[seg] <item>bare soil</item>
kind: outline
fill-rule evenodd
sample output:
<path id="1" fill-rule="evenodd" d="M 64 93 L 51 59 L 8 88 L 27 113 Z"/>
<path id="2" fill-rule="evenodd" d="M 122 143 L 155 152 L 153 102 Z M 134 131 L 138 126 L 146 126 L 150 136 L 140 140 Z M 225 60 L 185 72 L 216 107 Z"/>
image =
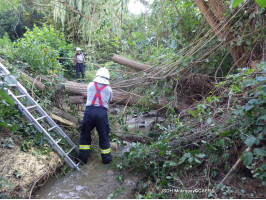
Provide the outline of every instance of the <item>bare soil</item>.
<path id="1" fill-rule="evenodd" d="M 29 152 L 23 152 L 19 145 L 14 145 L 13 148 L 4 148 L 0 149 L 0 176 L 5 180 L 2 180 L 2 186 L 0 189 L 0 194 L 5 194 L 9 195 L 13 197 L 22 198 L 30 198 L 33 188 L 41 181 L 43 181 L 49 177 L 58 168 L 64 163 L 57 153 L 53 152 L 49 153 L 49 156 L 45 155 L 36 155 L 36 151 L 32 148 Z"/>
<path id="2" fill-rule="evenodd" d="M 207 75 L 199 74 L 190 74 L 189 76 L 183 77 L 178 80 L 174 85 L 177 105 L 175 106 L 180 110 L 184 110 L 188 108 L 195 103 L 202 100 L 202 99 L 208 95 L 210 91 L 214 88 L 214 84 Z"/>

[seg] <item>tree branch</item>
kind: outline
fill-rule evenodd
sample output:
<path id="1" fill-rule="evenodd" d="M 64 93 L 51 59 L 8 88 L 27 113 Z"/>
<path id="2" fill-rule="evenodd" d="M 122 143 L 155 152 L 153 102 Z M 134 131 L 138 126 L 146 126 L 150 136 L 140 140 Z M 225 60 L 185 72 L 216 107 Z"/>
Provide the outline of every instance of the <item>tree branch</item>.
<path id="1" fill-rule="evenodd" d="M 219 24 L 219 21 L 213 13 L 209 8 L 209 7 L 205 2 L 204 0 L 194 0 L 194 1 L 198 7 L 201 12 L 204 16 L 207 21 L 213 30 L 215 31 L 216 35 L 218 35 L 219 38 L 222 38 L 224 34 L 220 32 L 217 28 Z"/>
<path id="2" fill-rule="evenodd" d="M 82 13 L 76 10 L 67 4 L 65 1 L 61 0 L 58 0 L 56 1 L 62 4 L 67 7 L 69 11 L 73 12 L 89 20 L 91 20 L 91 18 L 89 16 L 85 15 Z M 137 58 L 134 52 L 129 48 L 128 47 L 128 51 L 133 55 L 136 60 Z M 116 38 L 116 36 L 109 30 L 106 31 L 114 38 Z M 123 46 L 125 46 L 125 44 L 120 40 L 122 39 L 118 38 L 119 43 Z"/>
<path id="3" fill-rule="evenodd" d="M 175 8 L 180 19 L 180 23 L 184 34 L 188 42 L 189 40 L 190 42 L 190 39 L 185 28 L 184 22 L 180 12 L 175 4 L 173 0 L 171 0 L 171 1 Z"/>

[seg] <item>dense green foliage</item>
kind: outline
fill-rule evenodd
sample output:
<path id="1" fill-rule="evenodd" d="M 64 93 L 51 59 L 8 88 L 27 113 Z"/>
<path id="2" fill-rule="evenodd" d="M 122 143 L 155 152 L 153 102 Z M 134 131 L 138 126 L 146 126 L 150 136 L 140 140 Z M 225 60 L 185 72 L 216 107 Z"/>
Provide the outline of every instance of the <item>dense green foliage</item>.
<path id="1" fill-rule="evenodd" d="M 8 34 L 11 40 L 15 40 L 23 36 L 23 35 L 26 31 L 26 27 L 30 28 L 34 28 L 33 27 L 34 24 L 39 26 L 42 24 L 44 15 L 41 11 L 41 9 L 36 9 L 30 1 L 12 0 L 9 1 L 3 0 L 0 3 L 0 37 L 3 37 L 5 33 L 9 33 Z"/>
<path id="2" fill-rule="evenodd" d="M 58 59 L 60 57 L 73 57 L 73 47 L 71 44 L 67 44 L 64 37 L 64 34 L 57 31 L 52 26 L 48 26 L 44 25 L 41 29 L 35 26 L 32 31 L 28 30 L 24 35 L 24 37 L 18 40 L 15 45 L 18 49 L 18 55 L 20 56 L 20 60 L 27 62 L 33 70 L 37 71 L 43 74 L 54 73 L 59 73 L 62 67 Z"/>
<path id="3" fill-rule="evenodd" d="M 265 70 L 264 31 L 265 0 L 224 0 L 224 10 L 219 19 L 219 8 L 213 8 L 210 1 L 204 1 L 216 18 L 226 28 L 217 33 L 193 0 L 168 0 L 140 1 L 146 10 L 139 14 L 130 13 L 128 8 L 129 0 L 102 1 L 98 0 L 67 0 L 63 1 L 39 0 L 5 0 L 0 2 L 0 57 L 12 63 L 7 67 L 14 73 L 24 72 L 33 77 L 40 77 L 47 88 L 44 92 L 36 89 L 28 79 L 20 75 L 19 79 L 31 94 L 38 98 L 40 105 L 46 109 L 51 108 L 60 100 L 62 104 L 66 103 L 67 96 L 61 94 L 60 82 L 64 79 L 72 80 L 75 76 L 73 61 L 76 46 L 81 47 L 86 59 L 86 82 L 92 81 L 99 66 L 104 66 L 111 70 L 111 82 L 118 89 L 122 89 L 144 97 L 139 99 L 143 106 L 127 107 L 122 112 L 127 115 L 139 115 L 151 110 L 155 104 L 163 99 L 170 102 L 163 111 L 157 111 L 164 118 L 164 122 L 156 122 L 149 136 L 155 139 L 150 144 L 132 143 L 131 150 L 115 160 L 114 164 L 118 169 L 143 171 L 145 175 L 141 180 L 135 192 L 135 198 L 195 198 L 189 193 L 178 193 L 173 195 L 162 190 L 171 188 L 202 187 L 220 189 L 222 198 L 239 197 L 253 197 L 255 193 L 244 195 L 243 191 L 239 192 L 233 185 L 219 184 L 224 175 L 228 172 L 239 157 L 244 162 L 242 168 L 249 171 L 262 185 L 266 185 L 265 144 Z M 10 132 L 20 139 L 21 150 L 26 151 L 37 145 L 39 153 L 48 155 L 52 148 L 45 145 L 46 139 L 25 120 L 17 110 L 13 102 L 3 89 L 3 84 L 0 90 L 0 133 Z M 211 81 L 217 84 L 214 90 L 199 101 L 193 99 L 194 103 L 189 109 L 187 117 L 180 117 L 183 108 L 176 109 L 176 87 L 182 76 L 198 73 L 209 75 Z M 136 61 L 145 62 L 152 66 L 153 74 L 148 71 L 137 72 L 111 61 L 114 53 L 121 55 Z M 114 124 L 118 124 L 124 134 L 129 130 L 122 115 L 120 119 L 109 117 Z M 239 64 L 232 55 L 236 51 L 246 59 L 242 69 L 235 70 Z M 14 142 L 12 138 L 6 138 L 0 142 L 3 148 L 12 146 Z M 213 190 L 203 194 L 196 194 L 197 198 L 217 197 Z M 114 198 L 123 191 L 124 187 L 120 187 L 110 198 Z M 7 181 L 0 176 L 0 189 Z M 240 178 L 244 184 L 247 178 L 240 173 Z M 140 80 L 145 84 L 133 85 Z M 132 80 L 127 89 L 126 85 L 128 80 Z M 70 105 L 75 114 L 76 106 Z M 123 177 L 119 177 L 119 181 L 123 183 Z M 261 63 L 254 67 L 253 63 Z M 118 139 L 112 133 L 112 138 Z"/>
<path id="4" fill-rule="evenodd" d="M 162 189 L 169 189 L 169 185 L 179 186 L 179 180 L 188 179 L 188 174 L 199 176 L 201 170 L 204 165 L 204 171 L 200 178 L 193 181 L 194 183 L 209 176 L 212 180 L 206 188 L 220 188 L 225 186 L 219 184 L 215 180 L 219 175 L 219 170 L 228 171 L 234 163 L 230 161 L 234 156 L 239 154 L 243 146 L 250 147 L 254 146 L 250 152 L 243 151 L 241 158 L 247 168 L 251 170 L 253 177 L 258 178 L 264 186 L 266 182 L 264 157 L 266 156 L 266 151 L 263 145 L 265 138 L 266 131 L 265 126 L 265 109 L 266 101 L 265 97 L 266 87 L 266 73 L 265 72 L 266 66 L 264 62 L 259 65 L 261 75 L 257 75 L 253 70 L 243 69 L 238 73 L 228 76 L 226 81 L 219 83 L 218 88 L 226 89 L 227 92 L 218 97 L 216 96 L 209 97 L 203 102 L 190 111 L 193 117 L 191 120 L 183 119 L 179 119 L 175 112 L 168 114 L 168 118 L 164 125 L 158 123 L 157 125 L 160 136 L 150 145 L 144 145 L 140 143 L 133 143 L 131 149 L 122 156 L 116 165 L 120 169 L 135 169 L 145 173 L 149 177 L 147 181 L 140 186 L 138 197 L 145 198 L 167 198 L 167 193 L 161 194 Z M 192 131 L 195 134 L 202 134 L 202 139 L 195 143 L 188 143 L 182 140 L 184 133 L 188 133 Z M 154 188 L 152 193 L 146 182 L 152 184 Z M 225 194 L 222 196 L 228 198 L 233 194 Z M 208 197 L 213 197 L 213 192 L 209 192 Z M 201 127 L 194 126 L 200 123 Z M 244 93 L 242 98 L 238 95 Z M 229 105 L 224 107 L 225 104 Z"/>
<path id="5" fill-rule="evenodd" d="M 8 96 L 4 90 L 2 88 L 0 91 L 1 100 L 0 104 L 1 105 L 0 118 L 0 128 L 4 127 L 7 128 L 15 128 L 14 124 L 11 123 L 12 121 L 13 120 L 9 118 L 14 115 L 15 105 L 12 98 Z"/>

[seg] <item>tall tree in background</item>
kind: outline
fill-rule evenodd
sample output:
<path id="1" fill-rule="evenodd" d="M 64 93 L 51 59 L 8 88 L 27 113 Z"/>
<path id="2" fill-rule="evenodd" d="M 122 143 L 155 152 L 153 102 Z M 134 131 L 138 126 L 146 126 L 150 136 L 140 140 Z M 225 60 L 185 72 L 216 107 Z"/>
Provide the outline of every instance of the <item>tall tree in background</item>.
<path id="1" fill-rule="evenodd" d="M 26 27 L 30 28 L 30 29 L 34 27 L 34 25 L 39 26 L 41 26 L 44 21 L 44 17 L 45 15 L 44 10 L 36 7 L 34 5 L 30 0 L 1 0 L 0 3 L 0 37 L 4 37 L 2 36 L 6 33 L 8 33 L 9 37 L 11 40 L 15 40 L 21 37 L 26 31 Z"/>
<path id="2" fill-rule="evenodd" d="M 256 24 L 263 24 L 264 20 L 262 17 L 262 12 L 259 11 L 259 8 L 254 1 L 247 1 L 242 7 L 232 11 L 231 12 L 229 7 L 230 3 L 229 1 L 221 0 L 210 0 L 207 2 L 203 0 L 194 0 L 199 9 L 202 13 L 208 23 L 220 40 L 224 41 L 233 59 L 236 66 L 240 67 L 244 67 L 248 65 L 253 59 L 258 59 L 256 55 L 252 54 L 253 52 L 251 50 L 255 48 L 258 43 L 259 38 L 258 31 L 261 30 L 261 27 L 255 30 Z M 248 35 L 251 40 L 246 41 L 244 37 Z M 241 23 L 242 28 L 236 27 L 237 23 Z M 239 21 L 233 21 L 233 19 L 239 17 Z M 246 48 L 249 46 L 251 48 Z"/>

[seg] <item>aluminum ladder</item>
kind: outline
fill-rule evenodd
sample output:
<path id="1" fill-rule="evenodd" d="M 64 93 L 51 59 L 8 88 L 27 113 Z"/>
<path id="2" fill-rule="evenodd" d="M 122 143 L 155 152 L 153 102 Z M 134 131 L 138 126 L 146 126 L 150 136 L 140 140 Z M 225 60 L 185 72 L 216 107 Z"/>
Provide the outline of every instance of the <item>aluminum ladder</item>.
<path id="1" fill-rule="evenodd" d="M 6 82 L 10 89 L 5 87 L 4 89 L 10 97 L 14 100 L 15 104 L 17 104 L 19 109 L 26 117 L 35 127 L 39 132 L 44 133 L 48 140 L 48 141 L 52 146 L 70 167 L 79 170 L 80 161 L 76 164 L 70 157 L 70 153 L 74 150 L 78 153 L 78 147 L 64 132 L 44 110 L 40 106 L 27 92 L 25 88 L 17 81 L 14 76 L 10 75 L 10 73 L 0 61 L 0 75 L 6 75 L 3 77 L 8 77 L 9 81 Z M 15 94 L 10 90 L 15 88 L 19 94 Z M 51 130 L 56 136 L 60 139 L 54 139 L 51 133 Z M 33 114 L 33 110 L 39 115 L 36 119 Z M 67 145 L 67 153 L 65 149 L 64 151 L 63 145 Z M 25 103 L 25 99 L 29 105 L 23 105 L 23 101 Z M 46 126 L 41 124 L 41 120 Z M 18 99 L 24 99 L 24 101 L 20 100 Z M 1 73 L 2 70 L 5 73 Z M 62 145 L 59 145 L 61 141 Z"/>

